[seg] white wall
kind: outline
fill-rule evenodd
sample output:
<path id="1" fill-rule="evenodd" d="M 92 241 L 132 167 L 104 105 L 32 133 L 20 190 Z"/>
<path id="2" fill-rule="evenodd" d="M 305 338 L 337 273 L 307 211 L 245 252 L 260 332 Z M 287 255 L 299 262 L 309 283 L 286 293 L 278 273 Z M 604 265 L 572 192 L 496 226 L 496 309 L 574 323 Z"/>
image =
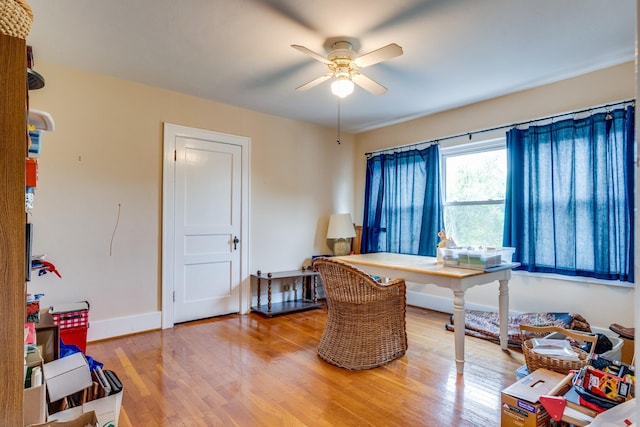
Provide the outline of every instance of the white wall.
<path id="1" fill-rule="evenodd" d="M 624 64 L 545 86 L 497 98 L 487 101 L 356 135 L 355 140 L 355 222 L 362 224 L 365 168 L 366 164 L 365 153 L 379 149 L 408 144 L 501 126 L 623 100 L 635 98 L 635 67 L 633 61 Z M 536 312 L 549 311 L 581 313 L 592 325 L 607 328 L 612 323 L 634 325 L 634 290 L 630 287 L 620 287 L 532 275 L 515 272 L 510 284 L 510 310 L 517 312 Z M 408 299 L 411 304 L 452 312 L 451 292 L 432 286 L 410 284 Z M 466 301 L 468 308 L 497 309 L 497 285 L 473 288 L 467 292 Z M 481 139 L 485 134 L 477 134 L 473 140 Z"/>
<path id="2" fill-rule="evenodd" d="M 45 292 L 43 306 L 86 299 L 91 303 L 89 339 L 97 339 L 160 326 L 160 303 L 162 127 L 163 121 L 237 135 L 251 137 L 250 271 L 296 269 L 312 255 L 328 252 L 324 235 L 331 212 L 351 211 L 357 224 L 362 222 L 365 152 L 534 118 L 635 97 L 634 65 L 630 63 L 547 86 L 358 135 L 344 135 L 340 146 L 335 142 L 335 130 L 258 113 L 121 80 L 39 62 L 36 69 L 46 78 L 46 88 L 30 92 L 30 107 L 51 112 L 56 122 L 56 131 L 44 135 L 35 204 L 30 220 L 35 226 L 34 253 L 45 252 L 63 275 L 62 280 L 51 274 L 34 278 L 27 288 L 30 293 Z M 633 323 L 633 289 L 554 280 L 537 276 L 516 276 L 511 284 L 511 309 L 518 311 L 568 311 L 581 313 L 595 326 L 607 327 L 611 322 Z M 410 285 L 410 302 L 449 311 L 451 305 L 449 291 L 418 285 Z M 497 289 L 485 287 L 472 289 L 467 294 L 468 307 L 496 307 Z M 121 207 L 118 229 L 111 242 L 119 203 Z"/>
<path id="3" fill-rule="evenodd" d="M 62 280 L 51 274 L 33 278 L 27 287 L 30 293 L 44 293 L 43 306 L 88 299 L 91 305 L 89 340 L 160 327 L 161 275 L 162 124 L 166 122 L 243 136 L 251 137 L 250 230 L 249 272 L 297 269 L 313 255 L 327 252 L 325 236 L 329 214 L 351 207 L 353 200 L 353 135 L 344 134 L 340 145 L 335 142 L 335 130 L 224 105 L 151 87 L 45 63 L 38 62 L 36 69 L 46 79 L 46 87 L 30 92 L 30 107 L 52 113 L 57 129 L 44 135 L 39 163 L 39 179 L 31 221 L 35 228 L 34 253 L 44 253 L 62 274 Z M 120 213 L 117 229 L 113 236 L 119 205 Z"/>

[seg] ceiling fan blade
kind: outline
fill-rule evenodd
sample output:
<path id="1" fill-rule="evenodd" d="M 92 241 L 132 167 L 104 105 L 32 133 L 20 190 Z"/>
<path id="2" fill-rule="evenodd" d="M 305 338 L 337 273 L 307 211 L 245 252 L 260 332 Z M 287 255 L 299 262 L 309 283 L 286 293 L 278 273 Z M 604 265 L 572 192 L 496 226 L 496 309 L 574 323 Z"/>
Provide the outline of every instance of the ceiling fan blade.
<path id="1" fill-rule="evenodd" d="M 371 93 L 375 95 L 381 95 L 387 92 L 387 88 L 378 83 L 372 79 L 362 74 L 358 73 L 352 73 L 352 81 L 358 85 Z"/>
<path id="2" fill-rule="evenodd" d="M 291 45 L 291 47 L 325 64 L 330 65 L 333 63 L 327 58 L 309 49 L 304 46 L 298 45 Z"/>
<path id="3" fill-rule="evenodd" d="M 328 73 L 326 74 L 321 76 L 311 81 L 296 88 L 297 91 L 304 91 L 316 86 L 332 77 L 334 73 Z"/>
<path id="4" fill-rule="evenodd" d="M 392 43 L 383 47 L 365 54 L 354 59 L 354 63 L 360 68 L 362 68 L 373 65 L 386 60 L 402 55 L 403 51 L 401 47 L 395 43 Z"/>

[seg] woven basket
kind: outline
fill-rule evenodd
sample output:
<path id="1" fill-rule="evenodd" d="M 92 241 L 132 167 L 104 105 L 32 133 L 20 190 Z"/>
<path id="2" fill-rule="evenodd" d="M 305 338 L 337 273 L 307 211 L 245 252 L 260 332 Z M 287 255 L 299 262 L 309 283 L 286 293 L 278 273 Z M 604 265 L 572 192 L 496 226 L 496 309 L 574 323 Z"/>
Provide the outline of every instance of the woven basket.
<path id="1" fill-rule="evenodd" d="M 540 326 L 520 325 L 520 331 L 522 342 L 522 349 L 525 359 L 527 370 L 531 373 L 538 369 L 543 368 L 560 373 L 565 374 L 572 370 L 578 370 L 587 365 L 595 348 L 597 339 L 597 335 L 589 335 L 569 330 L 556 326 Z M 532 339 L 527 339 L 524 331 L 532 332 L 538 337 L 543 337 L 545 333 L 557 332 L 579 341 L 591 343 L 590 352 L 588 353 L 578 348 L 572 348 L 578 355 L 578 360 L 566 360 L 537 353 L 533 349 Z"/>
<path id="2" fill-rule="evenodd" d="M 22 39 L 26 39 L 31 29 L 33 18 L 33 14 L 29 5 L 23 0 L 0 0 L 0 33 L 10 36 Z"/>

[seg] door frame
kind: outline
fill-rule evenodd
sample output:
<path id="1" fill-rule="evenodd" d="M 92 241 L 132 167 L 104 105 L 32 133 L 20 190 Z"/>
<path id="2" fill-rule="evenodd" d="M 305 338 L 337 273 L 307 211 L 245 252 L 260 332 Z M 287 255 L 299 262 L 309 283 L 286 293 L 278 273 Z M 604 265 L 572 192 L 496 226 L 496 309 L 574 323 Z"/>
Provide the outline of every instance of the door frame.
<path id="1" fill-rule="evenodd" d="M 175 220 L 174 210 L 175 204 L 175 138 L 179 136 L 207 140 L 218 140 L 238 145 L 242 147 L 241 165 L 242 169 L 241 183 L 240 266 L 240 312 L 244 314 L 249 312 L 251 300 L 251 283 L 248 271 L 249 261 L 249 222 L 250 162 L 250 138 L 173 124 L 165 122 L 163 126 L 163 172 L 162 207 L 162 230 L 161 267 L 162 329 L 174 327 L 174 308 L 175 240 L 174 226 Z"/>

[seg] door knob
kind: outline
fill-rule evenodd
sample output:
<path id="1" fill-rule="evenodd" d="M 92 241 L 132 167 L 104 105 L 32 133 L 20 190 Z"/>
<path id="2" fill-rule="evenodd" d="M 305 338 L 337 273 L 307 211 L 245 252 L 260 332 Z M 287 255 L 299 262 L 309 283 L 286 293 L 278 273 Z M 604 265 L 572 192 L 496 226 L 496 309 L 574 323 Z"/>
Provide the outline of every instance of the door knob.
<path id="1" fill-rule="evenodd" d="M 233 242 L 234 246 L 234 250 L 237 250 L 237 245 L 240 241 L 237 236 L 234 236 Z"/>

